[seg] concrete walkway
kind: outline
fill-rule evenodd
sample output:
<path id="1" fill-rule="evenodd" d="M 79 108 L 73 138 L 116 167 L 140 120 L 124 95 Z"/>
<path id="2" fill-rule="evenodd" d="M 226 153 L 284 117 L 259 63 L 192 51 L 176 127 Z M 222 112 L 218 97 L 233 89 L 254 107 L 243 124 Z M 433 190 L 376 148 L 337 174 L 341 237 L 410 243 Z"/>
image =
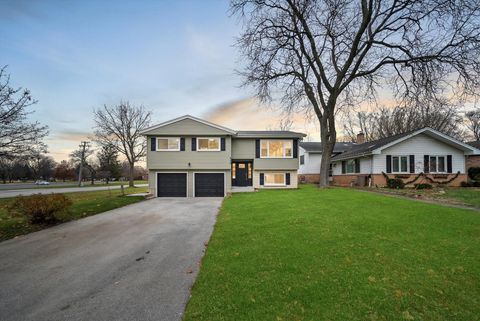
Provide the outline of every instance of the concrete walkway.
<path id="1" fill-rule="evenodd" d="M 49 188 L 22 189 L 12 190 L 0 190 L 0 198 L 5 198 L 14 197 L 20 195 L 27 195 L 40 194 L 38 193 L 44 194 L 59 193 L 80 192 L 97 191 L 102 190 L 115 189 L 119 189 L 122 187 L 119 185 L 112 185 L 108 186 L 84 187 Z M 149 184 L 139 184 L 135 187 L 147 187 Z M 128 187 L 128 182 L 124 187 Z"/>
<path id="2" fill-rule="evenodd" d="M 18 320 L 80 320 L 98 321 L 111 320 L 166 320 L 171 321 L 180 320 L 189 296 L 190 290 L 198 271 L 205 244 L 209 240 L 222 198 L 191 198 L 187 199 L 152 199 L 58 226 L 0 243 L 0 317 L 1 321 Z"/>

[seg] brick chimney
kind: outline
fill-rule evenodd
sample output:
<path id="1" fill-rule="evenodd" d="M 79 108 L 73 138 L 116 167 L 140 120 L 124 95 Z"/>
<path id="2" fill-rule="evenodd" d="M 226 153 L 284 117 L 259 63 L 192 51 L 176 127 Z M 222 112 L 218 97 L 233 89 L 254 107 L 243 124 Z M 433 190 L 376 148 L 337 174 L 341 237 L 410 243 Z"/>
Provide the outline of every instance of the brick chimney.
<path id="1" fill-rule="evenodd" d="M 361 144 L 365 143 L 365 136 L 363 132 L 361 132 L 357 134 L 356 142 L 357 144 Z"/>

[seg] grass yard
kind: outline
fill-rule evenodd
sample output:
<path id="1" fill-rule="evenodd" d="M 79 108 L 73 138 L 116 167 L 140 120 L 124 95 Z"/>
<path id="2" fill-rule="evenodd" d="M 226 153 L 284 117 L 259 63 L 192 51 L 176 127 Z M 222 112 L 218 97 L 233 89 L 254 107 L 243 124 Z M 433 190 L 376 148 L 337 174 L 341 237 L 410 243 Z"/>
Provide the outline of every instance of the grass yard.
<path id="1" fill-rule="evenodd" d="M 480 207 L 480 188 L 448 188 L 450 189 L 446 189 L 446 192 L 445 197 L 457 200 L 465 204 L 477 207 Z"/>
<path id="2" fill-rule="evenodd" d="M 463 205 L 480 208 L 480 188 L 449 187 L 437 187 L 432 189 L 417 190 L 412 188 L 398 189 L 390 189 L 386 188 L 374 189 L 366 189 L 372 191 L 376 191 L 388 194 L 395 194 L 403 196 L 411 197 L 433 201 L 435 201 L 452 204 Z"/>
<path id="3" fill-rule="evenodd" d="M 62 216 L 64 222 L 78 219 L 141 201 L 145 197 L 132 197 L 122 196 L 120 189 L 116 189 L 109 191 L 100 191 L 86 192 L 66 193 L 73 203 L 69 211 Z M 6 209 L 7 205 L 13 200 L 11 198 L 0 199 L 0 241 L 15 237 L 15 236 L 22 235 L 39 230 L 49 226 L 30 224 L 26 217 L 11 216 Z M 125 188 L 125 193 L 128 194 L 146 192 L 148 188 Z"/>
<path id="4" fill-rule="evenodd" d="M 51 183 L 51 185 L 30 185 L 34 182 L 27 182 L 25 186 L 17 186 L 23 183 L 14 183 L 0 184 L 0 187 L 3 187 L 4 190 L 8 188 L 9 185 L 15 185 L 15 188 L 9 188 L 14 190 L 21 189 L 35 189 L 56 188 L 60 188 L 79 187 L 77 182 L 70 181 L 66 182 L 58 181 L 59 184 Z M 114 186 L 123 185 L 127 187 L 129 183 L 128 181 L 112 181 L 107 184 L 101 181 L 97 181 L 93 186 L 89 181 L 84 181 L 82 187 L 89 187 L 110 186 Z M 148 184 L 148 180 L 135 180 L 134 183 L 135 185 Z"/>
<path id="5" fill-rule="evenodd" d="M 328 320 L 422 320 L 443 321 L 462 320 L 469 321 L 480 320 L 480 213 L 472 211 L 389 197 L 378 194 L 339 188 L 320 190 L 313 186 L 303 186 L 298 190 L 275 190 L 236 194 L 225 200 L 186 311 L 184 320 L 226 321 L 259 320 L 265 321 Z"/>

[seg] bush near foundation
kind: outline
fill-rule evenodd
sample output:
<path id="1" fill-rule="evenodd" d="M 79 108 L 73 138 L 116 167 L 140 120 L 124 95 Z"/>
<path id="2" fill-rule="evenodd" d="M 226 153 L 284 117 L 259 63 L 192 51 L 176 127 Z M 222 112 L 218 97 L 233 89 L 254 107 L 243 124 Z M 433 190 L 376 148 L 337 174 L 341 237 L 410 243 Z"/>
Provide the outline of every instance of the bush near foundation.
<path id="1" fill-rule="evenodd" d="M 392 178 L 387 180 L 387 187 L 393 189 L 402 189 L 406 186 L 405 185 L 402 179 L 396 178 Z"/>
<path id="2" fill-rule="evenodd" d="M 468 170 L 468 175 L 471 180 L 475 181 L 480 182 L 480 167 L 470 167 Z"/>

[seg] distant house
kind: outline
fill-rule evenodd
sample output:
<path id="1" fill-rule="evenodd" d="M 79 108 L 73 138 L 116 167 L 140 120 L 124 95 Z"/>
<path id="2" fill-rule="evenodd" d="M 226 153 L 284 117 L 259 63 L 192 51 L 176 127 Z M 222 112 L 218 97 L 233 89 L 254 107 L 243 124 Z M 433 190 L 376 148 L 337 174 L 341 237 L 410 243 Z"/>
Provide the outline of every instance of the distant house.
<path id="1" fill-rule="evenodd" d="M 300 142 L 299 145 L 299 158 L 300 164 L 298 172 L 299 182 L 304 183 L 319 183 L 320 175 L 320 170 L 322 154 L 322 144 L 319 142 Z M 348 142 L 347 143 L 341 142 L 337 142 L 334 147 L 333 154 L 334 156 L 346 151 L 354 145 L 354 143 Z"/>
<path id="2" fill-rule="evenodd" d="M 333 179 L 333 184 L 343 186 L 358 185 L 362 186 L 385 185 L 387 178 L 401 178 L 405 181 L 414 183 L 416 178 L 426 177 L 427 182 L 443 182 L 450 186 L 460 186 L 461 181 L 467 181 L 466 168 L 466 156 L 474 155 L 480 153 L 478 149 L 428 127 L 385 138 L 356 145 L 345 152 L 332 157 Z"/>
<path id="3" fill-rule="evenodd" d="M 467 155 L 466 158 L 466 166 L 467 170 L 472 167 L 480 167 L 480 153 L 478 153 L 474 155 Z M 475 147 L 479 152 L 480 150 L 480 141 L 471 141 L 473 142 L 468 142 L 469 145 Z"/>
<path id="4" fill-rule="evenodd" d="M 406 182 L 413 184 L 420 181 L 433 182 L 443 182 L 450 186 L 460 186 L 461 182 L 467 180 L 467 167 L 480 162 L 480 150 L 477 146 L 464 143 L 431 128 L 424 128 L 373 141 L 363 142 L 364 135 L 360 135 L 357 139 L 357 143 L 335 145 L 331 167 L 331 181 L 333 185 L 344 186 L 385 186 L 387 178 L 401 178 Z M 320 168 L 321 143 L 300 143 L 300 157 L 304 156 L 300 161 L 299 177 L 301 181 L 310 182 L 317 182 Z"/>
<path id="5" fill-rule="evenodd" d="M 268 189 L 281 188 L 297 188 L 297 173 L 299 165 L 298 156 L 298 143 L 306 134 L 289 131 L 239 131 L 227 128 L 189 115 L 180 117 L 148 128 L 141 133 L 148 138 L 147 164 L 150 192 L 157 197 L 206 197 L 210 196 L 221 197 L 235 190 L 251 190 L 264 188 Z"/>

